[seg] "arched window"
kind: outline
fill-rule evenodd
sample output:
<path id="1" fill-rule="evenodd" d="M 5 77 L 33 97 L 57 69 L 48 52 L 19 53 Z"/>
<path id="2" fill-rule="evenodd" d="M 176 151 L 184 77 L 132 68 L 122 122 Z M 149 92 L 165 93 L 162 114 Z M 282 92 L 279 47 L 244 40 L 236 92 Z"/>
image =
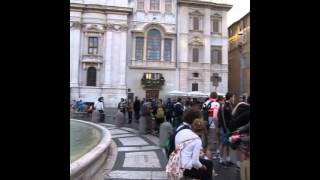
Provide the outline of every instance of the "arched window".
<path id="1" fill-rule="evenodd" d="M 153 29 L 149 31 L 147 35 L 147 59 L 150 60 L 160 60 L 161 54 L 161 36 L 160 31 L 156 30 L 157 29 Z"/>
<path id="2" fill-rule="evenodd" d="M 87 86 L 96 86 L 96 68 L 92 67 L 89 67 L 87 71 Z"/>

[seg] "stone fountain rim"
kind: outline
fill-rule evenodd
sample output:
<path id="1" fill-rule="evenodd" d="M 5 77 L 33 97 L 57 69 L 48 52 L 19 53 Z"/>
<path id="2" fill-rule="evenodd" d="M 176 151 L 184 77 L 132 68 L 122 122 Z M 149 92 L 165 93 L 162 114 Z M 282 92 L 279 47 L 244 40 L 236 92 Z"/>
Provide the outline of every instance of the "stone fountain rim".
<path id="1" fill-rule="evenodd" d="M 90 122 L 74 119 L 69 119 L 72 121 L 74 121 L 89 125 L 99 130 L 101 134 L 100 142 L 87 153 L 76 160 L 70 164 L 70 176 L 72 176 L 81 171 L 96 160 L 97 158 L 101 156 L 102 153 L 105 153 L 106 148 L 107 149 L 111 142 L 111 135 L 109 131 L 107 129 L 100 125 Z"/>

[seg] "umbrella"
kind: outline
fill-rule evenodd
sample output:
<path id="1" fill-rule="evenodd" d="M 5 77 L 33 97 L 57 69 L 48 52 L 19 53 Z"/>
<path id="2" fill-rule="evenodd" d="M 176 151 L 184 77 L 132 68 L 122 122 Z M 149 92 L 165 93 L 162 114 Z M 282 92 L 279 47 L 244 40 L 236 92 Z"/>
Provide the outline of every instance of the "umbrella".
<path id="1" fill-rule="evenodd" d="M 208 97 L 208 95 L 199 91 L 194 91 L 186 93 L 189 95 L 187 96 L 194 97 Z"/>
<path id="2" fill-rule="evenodd" d="M 182 91 L 174 90 L 169 92 L 168 91 L 167 95 L 172 96 L 187 96 L 187 93 Z"/>

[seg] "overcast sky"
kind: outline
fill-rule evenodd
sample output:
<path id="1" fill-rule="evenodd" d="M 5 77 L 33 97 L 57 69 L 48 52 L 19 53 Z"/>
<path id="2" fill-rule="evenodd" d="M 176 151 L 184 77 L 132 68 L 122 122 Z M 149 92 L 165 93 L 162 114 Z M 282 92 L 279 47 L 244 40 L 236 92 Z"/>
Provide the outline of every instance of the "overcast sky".
<path id="1" fill-rule="evenodd" d="M 228 27 L 234 22 L 238 20 L 242 17 L 249 12 L 250 12 L 250 0 L 229 0 L 233 6 L 228 12 L 227 19 L 227 23 Z"/>

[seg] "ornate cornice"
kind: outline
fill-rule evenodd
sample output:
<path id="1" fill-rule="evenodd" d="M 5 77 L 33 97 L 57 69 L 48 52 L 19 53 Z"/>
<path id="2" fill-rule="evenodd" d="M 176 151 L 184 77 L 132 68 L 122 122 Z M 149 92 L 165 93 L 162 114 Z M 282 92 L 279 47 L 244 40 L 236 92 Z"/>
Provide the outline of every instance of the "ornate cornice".
<path id="1" fill-rule="evenodd" d="M 229 4 L 217 3 L 205 1 L 193 0 L 177 0 L 178 5 L 183 5 L 193 7 L 205 7 L 219 9 L 223 10 L 227 10 L 227 11 L 231 9 L 233 6 Z"/>
<path id="2" fill-rule="evenodd" d="M 81 24 L 80 22 L 74 21 L 70 21 L 70 29 L 73 28 L 80 28 Z"/>
<path id="3" fill-rule="evenodd" d="M 128 25 L 126 24 L 115 24 L 107 23 L 106 26 L 106 30 L 113 31 L 127 31 L 128 29 Z"/>
<path id="4" fill-rule="evenodd" d="M 102 5 L 86 4 L 74 3 L 70 3 L 70 9 L 72 9 L 74 11 L 80 11 L 85 9 L 86 10 L 92 10 L 108 12 L 116 12 L 128 14 L 128 13 L 132 13 L 133 9 L 133 8 L 126 7 L 114 6 Z"/>

